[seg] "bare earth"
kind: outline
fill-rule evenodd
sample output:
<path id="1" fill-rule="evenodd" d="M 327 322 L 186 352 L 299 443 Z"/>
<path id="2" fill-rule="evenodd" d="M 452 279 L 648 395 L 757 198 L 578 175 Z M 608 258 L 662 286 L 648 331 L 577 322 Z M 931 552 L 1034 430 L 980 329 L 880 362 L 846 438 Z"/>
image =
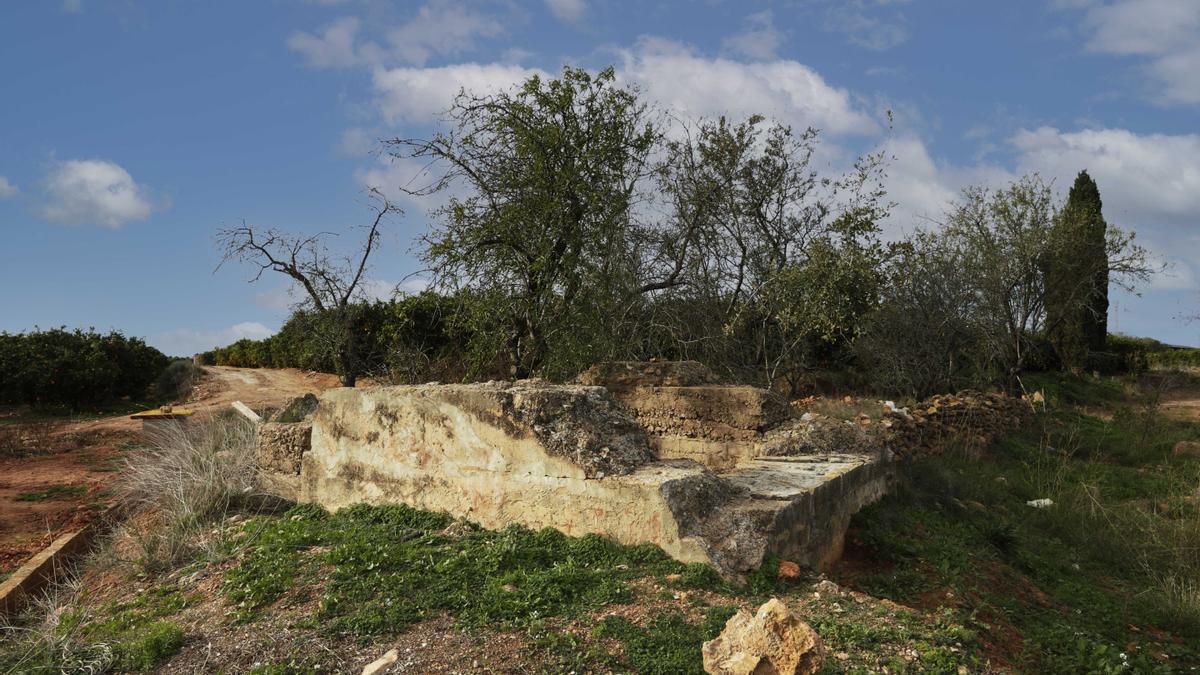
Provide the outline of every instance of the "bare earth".
<path id="1" fill-rule="evenodd" d="M 113 495 L 112 484 L 123 463 L 123 449 L 140 443 L 140 423 L 125 414 L 87 421 L 54 423 L 52 430 L 51 451 L 31 456 L 0 458 L 0 577 L 13 570 L 59 535 L 83 527 Z M 339 386 L 337 376 L 290 369 L 243 369 L 227 367 L 205 367 L 206 375 L 194 389 L 191 399 L 179 405 L 203 415 L 227 408 L 234 400 L 240 400 L 253 408 L 279 405 L 294 397 Z M 31 496 L 55 488 L 66 491 L 31 500 Z"/>

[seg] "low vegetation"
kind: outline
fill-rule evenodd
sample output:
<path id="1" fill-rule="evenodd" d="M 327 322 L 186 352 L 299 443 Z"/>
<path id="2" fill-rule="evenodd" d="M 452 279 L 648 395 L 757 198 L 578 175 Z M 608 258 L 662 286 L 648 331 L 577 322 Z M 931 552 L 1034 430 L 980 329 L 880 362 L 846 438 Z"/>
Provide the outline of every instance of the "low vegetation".
<path id="1" fill-rule="evenodd" d="M 128 451 L 121 476 L 122 503 L 132 512 L 122 532 L 131 542 L 135 562 L 141 573 L 153 573 L 177 568 L 181 564 L 213 552 L 219 543 L 202 536 L 211 523 L 254 501 L 254 458 L 255 426 L 237 414 L 230 413 L 182 424 L 162 426 L 149 435 L 148 445 Z"/>
<path id="2" fill-rule="evenodd" d="M 854 538 L 861 547 L 846 565 L 855 588 L 916 607 L 950 607 L 985 640 L 985 651 L 1023 672 L 1170 672 L 1200 665 L 1200 481 L 1200 460 L 1172 454 L 1176 443 L 1200 440 L 1195 423 L 1167 419 L 1156 410 L 1155 386 L 1108 380 L 1038 381 L 1050 395 L 1050 412 L 1040 416 L 1037 424 L 978 455 L 959 452 L 907 464 L 901 490 L 860 513 L 853 525 Z M 1085 414 L 1071 404 L 1087 405 L 1094 414 Z M 1050 499 L 1041 509 L 1029 502 Z"/>
<path id="3" fill-rule="evenodd" d="M 24 502 L 39 502 L 58 499 L 68 499 L 82 494 L 87 491 L 87 486 L 83 485 L 56 485 L 42 490 L 33 492 L 21 493 L 14 497 L 15 501 Z"/>

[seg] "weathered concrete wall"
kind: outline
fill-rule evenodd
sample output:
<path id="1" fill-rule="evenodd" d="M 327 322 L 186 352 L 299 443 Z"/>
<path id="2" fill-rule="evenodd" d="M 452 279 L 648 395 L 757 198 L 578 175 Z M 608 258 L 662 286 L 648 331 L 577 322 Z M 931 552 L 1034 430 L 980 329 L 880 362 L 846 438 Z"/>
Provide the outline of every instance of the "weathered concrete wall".
<path id="1" fill-rule="evenodd" d="M 641 429 L 619 411 L 602 388 L 512 384 L 420 386 L 332 390 L 324 394 L 314 419 L 312 446 L 302 462 L 300 499 L 335 509 L 355 503 L 401 503 L 465 517 L 487 528 L 500 528 L 516 522 L 533 528 L 553 527 L 569 534 L 601 533 L 624 543 L 653 542 L 680 560 L 707 561 L 701 545 L 682 538 L 658 488 L 664 483 L 688 478 L 704 472 L 697 464 L 657 464 Z"/>
<path id="2" fill-rule="evenodd" d="M 310 423 L 264 424 L 260 432 L 259 460 L 265 483 L 285 496 L 335 509 L 357 503 L 400 503 L 464 517 L 492 529 L 518 523 L 534 528 L 553 527 L 571 535 L 601 534 L 627 544 L 654 543 L 682 562 L 710 562 L 734 579 L 758 567 L 769 552 L 816 568 L 837 551 L 850 514 L 886 490 L 887 468 L 876 455 L 757 457 L 746 449 L 761 447 L 764 434 L 732 436 L 774 423 L 781 417 L 768 393 L 747 387 L 639 387 L 632 416 L 620 390 L 614 394 L 601 387 L 527 382 L 465 385 L 429 385 L 329 390 L 322 395 Z M 672 407 L 670 389 L 678 390 L 672 420 L 694 423 L 695 436 L 656 437 L 642 428 L 637 409 L 666 417 Z M 698 461 L 670 457 L 686 454 L 681 444 L 695 441 Z M 715 459 L 712 448 L 726 447 L 729 461 Z M 724 426 L 705 427 L 714 419 L 724 420 Z"/>

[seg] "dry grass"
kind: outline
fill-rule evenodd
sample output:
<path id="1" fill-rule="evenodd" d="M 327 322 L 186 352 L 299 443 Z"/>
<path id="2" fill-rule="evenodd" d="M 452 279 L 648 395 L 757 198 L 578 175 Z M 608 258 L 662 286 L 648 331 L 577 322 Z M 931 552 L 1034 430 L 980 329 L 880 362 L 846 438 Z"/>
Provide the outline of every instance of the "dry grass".
<path id="1" fill-rule="evenodd" d="M 106 673 L 114 662 L 113 646 L 103 642 L 85 640 L 82 636 L 77 604 L 82 596 L 82 577 L 77 574 L 66 574 L 54 583 L 25 610 L 25 615 L 36 619 L 23 625 L 0 625 L 0 647 L 9 653 L 0 663 L 5 672 L 15 673 L 44 671 L 46 663 L 53 663 L 61 673 Z"/>
<path id="2" fill-rule="evenodd" d="M 215 551 L 219 543 L 203 536 L 210 524 L 223 518 L 255 495 L 255 425 L 235 415 L 220 415 L 162 427 L 150 434 L 148 447 L 130 455 L 122 472 L 123 495 L 131 516 L 121 532 L 132 540 L 136 553 L 136 561 L 145 573 L 156 573 L 172 569 L 191 558 Z"/>

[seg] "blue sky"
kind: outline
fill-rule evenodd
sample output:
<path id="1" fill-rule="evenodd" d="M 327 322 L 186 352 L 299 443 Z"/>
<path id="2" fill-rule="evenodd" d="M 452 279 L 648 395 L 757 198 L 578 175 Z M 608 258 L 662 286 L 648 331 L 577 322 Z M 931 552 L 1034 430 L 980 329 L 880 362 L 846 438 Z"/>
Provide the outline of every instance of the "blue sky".
<path id="1" fill-rule="evenodd" d="M 938 216 L 963 185 L 997 185 L 1035 169 L 1064 191 L 1083 167 L 1099 182 L 1109 222 L 1138 231 L 1139 241 L 1174 267 L 1132 296 L 1118 292 L 1110 328 L 1200 346 L 1200 326 L 1178 318 L 1200 310 L 1200 3 L 1195 0 L 1069 0 L 995 3 L 958 0 L 799 0 L 791 2 L 601 2 L 597 0 L 480 1 L 285 0 L 185 2 L 181 0 L 8 0 L 0 15 L 0 331 L 62 325 L 122 329 L 174 354 L 186 354 L 244 337 L 264 337 L 287 317 L 288 286 L 279 278 L 248 285 L 249 269 L 217 266 L 214 231 L 243 222 L 298 231 L 336 230 L 365 221 L 364 187 L 376 186 L 395 196 L 414 168 L 384 161 L 372 152 L 379 138 L 426 135 L 456 90 L 506 87 L 536 72 L 555 72 L 565 63 L 593 68 L 614 64 L 623 82 L 639 85 L 649 99 L 692 116 L 765 114 L 799 127 L 822 129 L 821 168 L 839 172 L 857 154 L 886 148 L 893 156 L 888 187 L 898 207 L 886 227 L 893 236 Z M 420 270 L 408 252 L 431 204 L 400 200 L 407 214 L 392 225 L 373 271 L 373 289 L 388 289 Z M 884 111 L 896 114 L 889 130 Z"/>

